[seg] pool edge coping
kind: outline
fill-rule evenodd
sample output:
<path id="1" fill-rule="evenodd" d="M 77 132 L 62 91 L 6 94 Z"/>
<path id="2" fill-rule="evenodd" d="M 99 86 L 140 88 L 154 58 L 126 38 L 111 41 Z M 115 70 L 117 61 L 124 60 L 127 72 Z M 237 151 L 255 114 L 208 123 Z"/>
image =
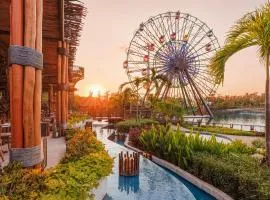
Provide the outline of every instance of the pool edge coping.
<path id="1" fill-rule="evenodd" d="M 208 183 L 191 174 L 184 170 L 173 164 L 168 162 L 169 161 L 164 160 L 152 155 L 152 161 L 157 164 L 173 172 L 191 183 L 200 189 L 214 197 L 219 200 L 233 200 L 233 198 L 219 189 Z M 129 140 L 129 136 L 127 136 L 124 143 L 124 146 L 134 151 L 139 152 L 143 152 L 143 151 L 132 146 L 131 146 L 128 144 Z"/>

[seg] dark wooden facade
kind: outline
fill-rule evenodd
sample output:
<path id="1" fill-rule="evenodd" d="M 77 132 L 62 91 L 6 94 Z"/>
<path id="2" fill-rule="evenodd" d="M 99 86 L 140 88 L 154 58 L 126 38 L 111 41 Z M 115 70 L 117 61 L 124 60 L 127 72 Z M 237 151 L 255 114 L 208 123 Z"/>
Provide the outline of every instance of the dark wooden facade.
<path id="1" fill-rule="evenodd" d="M 50 87 L 53 86 L 53 92 L 55 93 L 57 89 L 57 78 L 58 70 L 57 72 L 58 52 L 58 41 L 62 41 L 65 40 L 69 42 L 69 80 L 72 94 L 74 91 L 75 85 L 78 80 L 78 74 L 77 68 L 73 66 L 75 56 L 77 47 L 79 44 L 79 39 L 83 24 L 83 20 L 86 14 L 86 10 L 84 6 L 80 1 L 74 0 L 43 0 L 43 45 L 44 67 L 42 74 L 42 80 L 43 92 L 48 92 Z M 9 7 L 12 0 L 1 0 L 0 3 L 0 115 L 7 115 L 9 111 L 8 88 L 8 62 L 7 60 L 10 37 L 10 18 Z M 80 81 L 83 77 L 83 72 L 79 78 L 79 79 Z"/>

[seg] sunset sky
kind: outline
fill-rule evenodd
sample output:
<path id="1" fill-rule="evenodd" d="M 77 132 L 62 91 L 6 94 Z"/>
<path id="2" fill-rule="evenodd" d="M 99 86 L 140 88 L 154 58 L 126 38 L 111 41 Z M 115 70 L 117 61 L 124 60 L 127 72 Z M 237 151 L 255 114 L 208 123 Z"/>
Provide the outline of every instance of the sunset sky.
<path id="1" fill-rule="evenodd" d="M 263 4 L 267 0 L 84 0 L 88 9 L 88 13 L 77 53 L 76 64 L 80 65 L 85 67 L 85 79 L 77 84 L 78 94 L 85 96 L 89 95 L 89 91 L 95 84 L 100 88 L 101 92 L 108 91 L 116 91 L 121 83 L 128 80 L 122 65 L 123 61 L 126 59 L 125 48 L 127 48 L 134 34 L 140 23 L 145 21 L 152 16 L 169 11 L 179 11 L 188 13 L 200 19 L 210 26 L 219 40 L 221 46 L 223 45 L 226 33 L 236 20 L 248 12 L 253 10 Z M 243 94 L 247 92 L 263 92 L 265 83 L 264 81 L 265 77 L 264 68 L 257 56 L 257 48 L 252 48 L 241 52 L 233 57 L 226 65 L 225 81 L 223 86 L 220 86 L 217 92 L 219 94 Z"/>

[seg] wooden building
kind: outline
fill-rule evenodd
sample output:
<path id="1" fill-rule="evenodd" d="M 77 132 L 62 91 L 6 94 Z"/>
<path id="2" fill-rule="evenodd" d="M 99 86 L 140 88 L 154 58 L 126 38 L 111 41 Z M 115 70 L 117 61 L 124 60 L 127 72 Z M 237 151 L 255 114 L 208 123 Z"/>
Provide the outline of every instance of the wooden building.
<path id="1" fill-rule="evenodd" d="M 75 90 L 75 83 L 83 78 L 83 68 L 78 74 L 78 68 L 74 66 L 74 60 L 79 43 L 79 39 L 83 25 L 83 20 L 86 14 L 86 9 L 81 1 L 77 0 L 1 0 L 0 3 L 0 119 L 6 119 L 11 121 L 12 141 L 12 148 L 32 148 L 39 145 L 40 142 L 31 142 L 31 136 L 38 138 L 37 133 L 40 133 L 41 109 L 41 96 L 48 96 L 47 103 L 51 116 L 55 115 L 59 128 L 65 128 L 68 115 L 69 98 Z M 9 47 L 19 46 L 19 50 L 29 52 L 34 51 L 36 56 L 44 54 L 38 62 L 43 62 L 43 69 L 14 62 L 12 59 L 14 55 L 14 49 Z"/>

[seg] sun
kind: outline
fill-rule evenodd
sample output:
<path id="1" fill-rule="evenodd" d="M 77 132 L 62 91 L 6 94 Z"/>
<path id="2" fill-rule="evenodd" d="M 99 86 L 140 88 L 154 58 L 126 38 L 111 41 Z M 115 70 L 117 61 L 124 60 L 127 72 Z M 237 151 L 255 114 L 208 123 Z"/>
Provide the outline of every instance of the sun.
<path id="1" fill-rule="evenodd" d="M 89 90 L 89 95 L 95 97 L 100 96 L 98 95 L 103 95 L 105 91 L 105 88 L 100 84 L 91 84 Z"/>

